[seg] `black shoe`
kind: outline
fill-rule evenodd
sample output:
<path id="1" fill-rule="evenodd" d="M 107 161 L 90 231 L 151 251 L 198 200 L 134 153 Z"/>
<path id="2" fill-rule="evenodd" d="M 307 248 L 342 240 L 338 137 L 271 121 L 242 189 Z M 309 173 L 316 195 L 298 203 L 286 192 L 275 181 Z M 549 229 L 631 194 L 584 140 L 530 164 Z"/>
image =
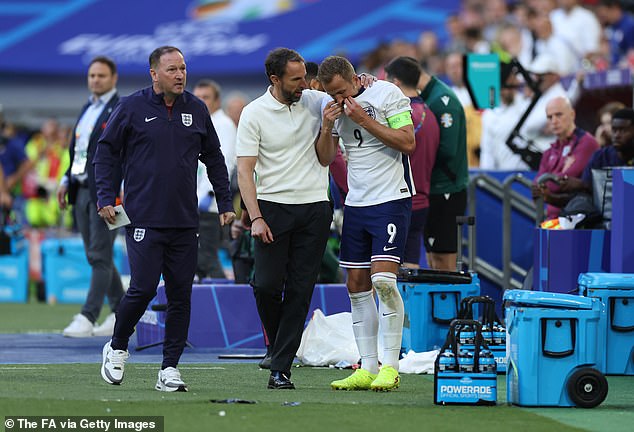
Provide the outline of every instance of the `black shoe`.
<path id="1" fill-rule="evenodd" d="M 295 389 L 295 387 L 288 376 L 288 374 L 278 371 L 272 371 L 268 383 L 268 389 Z"/>
<path id="2" fill-rule="evenodd" d="M 265 356 L 258 364 L 258 366 L 262 369 L 270 369 L 271 367 L 271 358 L 272 360 L 271 354 L 267 351 L 266 355 Z"/>

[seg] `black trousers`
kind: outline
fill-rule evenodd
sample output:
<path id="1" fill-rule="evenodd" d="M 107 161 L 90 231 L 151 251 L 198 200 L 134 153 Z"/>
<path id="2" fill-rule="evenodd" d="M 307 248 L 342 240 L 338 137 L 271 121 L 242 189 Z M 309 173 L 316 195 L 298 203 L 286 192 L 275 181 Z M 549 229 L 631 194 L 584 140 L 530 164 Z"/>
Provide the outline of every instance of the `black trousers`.
<path id="1" fill-rule="evenodd" d="M 252 284 L 259 314 L 270 342 L 270 348 L 272 357 L 271 370 L 289 373 L 297 350 L 300 344 L 305 322 L 329 233 L 332 216 L 332 209 L 328 201 L 306 204 L 282 204 L 259 200 L 259 204 L 262 214 L 274 237 L 274 242 L 268 245 L 256 240 L 254 253 L 255 259 L 254 279 Z"/>

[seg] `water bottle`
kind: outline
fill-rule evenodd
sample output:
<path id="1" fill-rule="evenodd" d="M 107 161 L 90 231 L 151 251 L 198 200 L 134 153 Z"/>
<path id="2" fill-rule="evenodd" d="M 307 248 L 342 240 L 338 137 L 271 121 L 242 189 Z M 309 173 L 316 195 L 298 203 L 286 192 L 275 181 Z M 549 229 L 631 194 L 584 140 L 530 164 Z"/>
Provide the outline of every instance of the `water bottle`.
<path id="1" fill-rule="evenodd" d="M 440 354 L 439 363 L 439 372 L 454 372 L 456 365 L 454 353 L 450 349 L 446 349 L 443 353 Z"/>
<path id="2" fill-rule="evenodd" d="M 460 329 L 459 342 L 461 344 L 473 344 L 475 339 L 475 334 L 473 329 L 470 325 L 466 325 Z"/>
<path id="3" fill-rule="evenodd" d="M 482 327 L 482 335 L 483 339 L 486 344 L 491 344 L 492 342 L 493 335 L 492 334 L 491 328 L 488 324 L 484 324 Z"/>
<path id="4" fill-rule="evenodd" d="M 469 373 L 473 372 L 474 366 L 474 362 L 473 353 L 462 349 L 459 353 L 458 358 L 459 371 L 462 372 Z"/>
<path id="5" fill-rule="evenodd" d="M 494 356 L 492 352 L 488 349 L 484 349 L 479 352 L 479 372 L 484 373 L 491 373 L 496 371 L 496 364 Z"/>
<path id="6" fill-rule="evenodd" d="M 493 344 L 496 345 L 500 345 L 505 344 L 506 338 L 506 330 L 503 326 L 499 325 L 494 325 L 492 331 L 493 329 Z"/>

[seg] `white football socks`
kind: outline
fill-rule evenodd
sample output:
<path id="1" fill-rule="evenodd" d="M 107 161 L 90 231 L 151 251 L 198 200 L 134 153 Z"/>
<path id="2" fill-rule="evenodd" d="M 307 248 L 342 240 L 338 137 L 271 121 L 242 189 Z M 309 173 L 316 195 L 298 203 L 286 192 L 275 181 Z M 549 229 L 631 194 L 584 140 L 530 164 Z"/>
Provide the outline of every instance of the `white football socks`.
<path id="1" fill-rule="evenodd" d="M 404 316 L 404 305 L 397 286 L 397 278 L 395 274 L 387 272 L 378 272 L 371 276 L 372 284 L 374 289 L 377 293 L 379 300 L 379 319 L 381 323 L 381 336 L 383 344 L 383 354 L 382 363 L 393 367 L 398 371 L 401 345 Z"/>
<path id="2" fill-rule="evenodd" d="M 349 293 L 351 308 L 354 335 L 361 358 L 361 368 L 373 374 L 378 374 L 378 350 L 377 345 L 378 335 L 378 314 L 372 290 L 358 293 Z"/>

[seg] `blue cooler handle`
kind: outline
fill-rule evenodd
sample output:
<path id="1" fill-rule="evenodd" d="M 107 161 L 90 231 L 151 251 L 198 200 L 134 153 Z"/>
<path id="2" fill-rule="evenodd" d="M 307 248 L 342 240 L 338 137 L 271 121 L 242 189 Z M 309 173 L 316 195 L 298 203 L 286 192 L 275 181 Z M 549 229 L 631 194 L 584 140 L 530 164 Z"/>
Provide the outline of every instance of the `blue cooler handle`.
<path id="1" fill-rule="evenodd" d="M 614 331 L 619 332 L 629 332 L 634 331 L 634 326 L 619 326 L 614 324 L 614 320 L 615 302 L 618 299 L 615 297 L 610 297 L 610 315 L 611 327 Z M 628 305 L 629 301 L 629 298 L 617 298 L 622 300 L 624 305 Z"/>
<path id="2" fill-rule="evenodd" d="M 541 321 L 541 330 L 542 352 L 545 357 L 560 358 L 566 357 L 573 354 L 575 349 L 576 343 L 576 326 L 572 324 L 573 319 L 568 320 L 572 323 L 570 327 L 571 336 L 572 348 L 568 350 L 564 351 L 556 352 L 544 349 L 546 345 L 547 329 L 547 320 L 543 319 Z M 561 326 L 558 320 L 554 325 L 558 327 Z"/>
<path id="3" fill-rule="evenodd" d="M 446 292 L 448 293 L 442 292 L 444 293 L 438 293 L 442 296 L 450 295 L 452 294 L 455 298 L 454 304 L 456 309 L 455 313 L 452 317 L 448 318 L 440 318 L 436 316 L 435 311 L 434 295 L 431 295 L 431 313 L 432 321 L 436 323 L 443 324 L 449 324 L 458 317 L 458 297 L 459 299 L 458 293 L 452 292 Z"/>

